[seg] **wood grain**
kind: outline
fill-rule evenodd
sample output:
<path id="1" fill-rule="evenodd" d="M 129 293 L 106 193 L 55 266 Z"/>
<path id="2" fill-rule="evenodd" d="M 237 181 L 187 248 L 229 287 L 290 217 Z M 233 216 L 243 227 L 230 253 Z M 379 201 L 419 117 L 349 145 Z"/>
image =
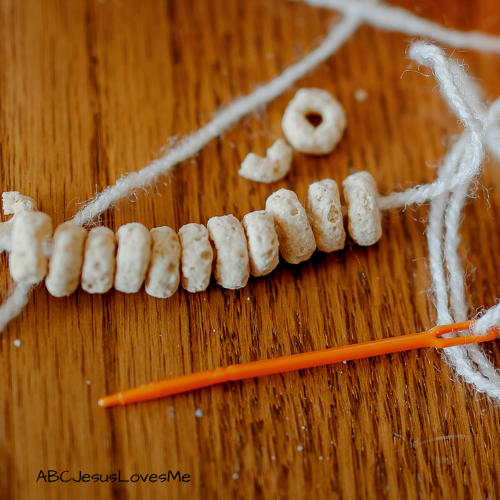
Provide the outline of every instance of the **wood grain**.
<path id="1" fill-rule="evenodd" d="M 114 291 L 95 297 L 81 291 L 66 299 L 52 298 L 43 285 L 36 289 L 25 312 L 2 332 L 0 346 L 0 498 L 18 499 L 356 498 L 494 498 L 499 494 L 499 407 L 458 382 L 437 351 L 422 350 L 228 385 L 140 405 L 103 411 L 95 404 L 101 395 L 155 380 L 237 362 L 263 359 L 422 330 L 433 325 L 425 235 L 426 206 L 386 215 L 383 240 L 367 249 L 349 245 L 342 253 L 317 255 L 300 266 L 281 265 L 270 277 L 254 279 L 241 291 L 229 291 L 212 284 L 206 292 L 192 295 L 181 290 L 170 300 L 156 300 L 142 292 L 129 296 Z M 35 198 L 57 224 L 75 214 L 80 203 L 127 172 L 140 168 L 159 155 L 170 137 L 180 137 L 207 122 L 218 107 L 268 81 L 316 46 L 338 19 L 334 13 L 282 0 L 231 1 L 207 0 L 119 0 L 68 2 L 61 0 L 5 0 L 0 3 L 0 150 L 2 190 L 18 190 Z M 291 188 L 304 200 L 310 182 L 329 176 L 339 182 L 351 172 L 366 169 L 374 175 L 382 192 L 433 179 L 448 142 L 461 129 L 442 101 L 433 79 L 418 74 L 404 55 L 410 37 L 363 26 L 340 51 L 279 98 L 208 145 L 196 158 L 177 167 L 173 175 L 104 215 L 103 223 L 115 230 L 122 224 L 138 220 L 149 228 L 165 224 L 177 229 L 188 221 L 205 223 L 211 216 L 231 213 L 238 217 L 264 206 L 266 197 L 279 187 Z M 295 89 L 304 86 L 324 87 L 338 97 L 347 111 L 348 132 L 332 155 L 318 158 L 296 153 L 293 171 L 286 179 L 268 187 L 238 177 L 239 163 L 250 150 L 261 154 L 281 133 L 280 118 Z M 492 306 L 498 296 L 500 193 L 498 164 L 488 162 L 477 197 L 467 208 L 462 230 L 471 308 Z M 398 0 L 397 4 L 446 26 L 500 34 L 500 14 L 496 1 L 445 2 Z M 77 474 L 159 474 L 179 471 L 192 477 L 189 483 L 46 483 L 36 480 L 41 469 Z M 500 94 L 500 57 L 465 51 L 458 53 L 492 99 Z M 495 342 L 486 346 L 496 366 L 500 366 L 500 350 Z M 4 255 L 0 283 L 3 290 L 11 284 Z M 353 95 L 358 88 L 367 90 L 368 100 L 359 103 Z"/>

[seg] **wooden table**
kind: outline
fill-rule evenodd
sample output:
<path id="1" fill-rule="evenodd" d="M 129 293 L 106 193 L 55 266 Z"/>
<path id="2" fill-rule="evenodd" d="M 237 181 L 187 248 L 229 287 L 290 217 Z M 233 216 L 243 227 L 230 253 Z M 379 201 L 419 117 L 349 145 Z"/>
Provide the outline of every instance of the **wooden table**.
<path id="1" fill-rule="evenodd" d="M 25 312 L 4 330 L 0 344 L 0 495 L 1 499 L 327 498 L 493 498 L 499 494 L 499 408 L 458 381 L 438 352 L 428 349 L 237 383 L 144 404 L 104 411 L 96 406 L 99 396 L 151 381 L 217 367 L 419 331 L 434 325 L 425 234 L 427 206 L 386 215 L 382 241 L 367 249 L 348 244 L 342 253 L 318 254 L 298 267 L 283 263 L 268 277 L 251 280 L 246 288 L 231 292 L 212 283 L 206 293 L 190 294 L 182 290 L 167 300 L 115 292 L 94 296 L 81 291 L 65 299 L 52 298 L 42 284 L 36 288 Z M 269 80 L 313 49 L 339 18 L 335 13 L 281 0 L 233 1 L 88 0 L 80 2 L 3 0 L 0 4 L 0 146 L 2 191 L 17 190 L 35 198 L 56 224 L 73 216 L 81 203 L 127 172 L 141 168 L 160 155 L 171 137 L 181 137 L 208 122 L 215 110 Z M 115 230 L 122 224 L 138 220 L 149 228 L 166 224 L 176 229 L 189 222 L 206 223 L 209 217 L 231 213 L 240 218 L 249 211 L 263 209 L 267 196 L 280 187 L 292 189 L 304 201 L 309 183 L 328 176 L 340 183 L 349 173 L 365 169 L 374 174 L 381 192 L 432 180 L 450 141 L 462 129 L 441 98 L 434 79 L 422 76 L 404 55 L 411 37 L 364 26 L 333 57 L 264 109 L 248 117 L 147 191 L 120 203 L 102 218 L 105 225 Z M 249 151 L 261 154 L 282 134 L 280 122 L 285 107 L 298 87 L 319 87 L 331 91 L 344 105 L 349 121 L 345 136 L 331 155 L 319 158 L 295 152 L 293 170 L 285 180 L 267 186 L 239 177 L 239 164 Z M 490 160 L 463 222 L 463 248 L 471 309 L 493 306 L 499 294 L 498 225 L 500 210 L 499 167 Z M 445 2 L 397 0 L 397 4 L 443 25 L 500 34 L 500 12 L 496 1 Z M 500 95 L 500 57 L 469 51 L 454 52 L 484 88 L 487 100 Z M 169 482 L 47 482 L 37 477 L 51 469 L 68 478 L 89 475 L 171 474 Z M 495 342 L 485 346 L 496 365 L 500 367 L 500 350 Z M 4 255 L 0 282 L 3 292 L 11 283 Z M 366 101 L 355 99 L 357 89 L 366 90 Z M 190 482 L 178 482 L 177 470 Z"/>

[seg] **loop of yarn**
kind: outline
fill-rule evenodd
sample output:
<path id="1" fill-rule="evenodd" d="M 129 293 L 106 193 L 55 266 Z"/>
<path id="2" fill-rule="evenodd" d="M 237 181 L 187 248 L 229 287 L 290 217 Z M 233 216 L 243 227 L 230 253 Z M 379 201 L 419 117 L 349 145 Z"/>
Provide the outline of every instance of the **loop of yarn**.
<path id="1" fill-rule="evenodd" d="M 419 63 L 430 67 L 450 108 L 464 125 L 465 131 L 449 151 L 433 183 L 415 187 L 401 193 L 394 193 L 378 199 L 379 209 L 384 210 L 431 201 L 427 232 L 430 270 L 438 319 L 440 324 L 466 319 L 467 313 L 462 266 L 457 251 L 460 240 L 458 231 L 461 214 L 471 182 L 479 175 L 485 154 L 485 145 L 500 161 L 500 100 L 493 103 L 487 111 L 481 104 L 477 87 L 468 79 L 463 68 L 446 57 L 442 50 L 428 43 L 415 42 L 407 54 Z M 331 55 L 348 40 L 363 22 L 388 30 L 435 39 L 457 48 L 467 48 L 500 53 L 500 38 L 476 32 L 464 32 L 448 29 L 409 13 L 403 9 L 355 0 L 304 0 L 309 4 L 338 10 L 346 16 L 335 26 L 318 48 L 270 82 L 258 88 L 247 96 L 237 99 L 214 116 L 213 120 L 146 167 L 123 177 L 100 193 L 77 213 L 73 221 L 80 225 L 88 225 L 119 200 L 151 184 L 161 175 L 168 173 L 177 164 L 195 155 L 207 144 L 244 116 L 277 97 L 308 72 Z M 500 400 L 500 377 L 479 346 L 447 348 L 445 355 L 447 360 L 461 377 L 478 391 Z M 31 287 L 18 284 L 13 293 L 0 307 L 0 330 L 25 307 Z M 500 303 L 478 319 L 473 328 L 475 333 L 484 334 L 493 326 L 500 324 Z"/>

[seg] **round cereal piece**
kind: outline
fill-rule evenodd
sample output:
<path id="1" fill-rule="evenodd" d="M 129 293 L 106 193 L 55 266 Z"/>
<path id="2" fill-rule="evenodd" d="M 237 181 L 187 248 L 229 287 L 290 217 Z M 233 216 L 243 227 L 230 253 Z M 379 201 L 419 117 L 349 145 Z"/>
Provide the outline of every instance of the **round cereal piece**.
<path id="1" fill-rule="evenodd" d="M 245 215 L 242 222 L 247 238 L 250 267 L 250 271 L 253 276 L 260 276 L 267 275 L 275 269 L 279 262 L 279 243 L 272 215 L 264 210 L 251 212 Z"/>
<path id="2" fill-rule="evenodd" d="M 213 217 L 207 223 L 209 235 L 215 249 L 214 271 L 214 275 L 218 284 L 227 289 L 238 289 L 244 287 L 248 280 L 250 272 L 247 242 L 244 230 L 237 218 L 232 215 Z"/>
<path id="3" fill-rule="evenodd" d="M 299 151 L 316 155 L 329 154 L 340 140 L 346 126 L 346 118 L 344 110 L 340 103 L 327 91 L 315 88 L 303 88 L 298 90 L 294 97 L 287 106 L 282 119 L 282 129 L 289 143 Z M 311 115 L 319 115 L 321 122 L 315 127 L 307 118 Z"/>
<path id="4" fill-rule="evenodd" d="M 348 205 L 348 229 L 351 236 L 356 243 L 363 246 L 368 246 L 377 242 L 382 235 L 381 215 L 377 205 L 377 190 L 375 181 L 369 172 L 364 171 L 350 175 L 343 181 L 344 193 L 344 197 Z"/>
<path id="5" fill-rule="evenodd" d="M 67 296 L 75 292 L 79 285 L 83 260 L 84 243 L 88 232 L 83 228 L 70 221 L 59 225 L 54 234 L 52 249 L 52 254 L 49 263 L 49 271 L 45 283 L 47 289 L 52 296 L 59 297 Z"/>
<path id="6" fill-rule="evenodd" d="M 341 205 L 338 187 L 336 182 L 330 179 L 326 179 L 311 184 L 308 189 L 307 210 L 312 218 L 312 228 L 315 238 L 318 250 L 325 252 L 332 252 L 344 248 L 346 235 L 344 227 L 342 210 Z"/>
<path id="7" fill-rule="evenodd" d="M 144 282 L 147 270 L 149 265 L 151 252 L 151 238 L 150 233 L 145 226 L 139 223 L 130 223 L 122 226 L 117 230 L 116 237 L 118 248 L 116 258 L 116 270 L 114 284 L 116 290 L 126 293 L 134 293 L 138 292 Z"/>
<path id="8" fill-rule="evenodd" d="M 257 182 L 270 183 L 284 178 L 290 170 L 293 154 L 292 148 L 283 140 L 279 139 L 266 151 L 266 158 L 250 152 L 245 158 L 238 173 L 243 177 Z"/>
<path id="9" fill-rule="evenodd" d="M 152 246 L 151 261 L 147 275 L 145 288 L 147 293 L 153 297 L 162 298 L 166 298 L 170 297 L 177 291 L 180 281 L 180 264 L 181 246 L 176 232 L 168 226 L 165 226 L 151 229 Z"/>
<path id="10" fill-rule="evenodd" d="M 12 249 L 9 258 L 9 267 L 11 276 L 15 282 L 29 285 L 33 285 L 40 282 L 47 275 L 48 263 L 48 258 L 51 252 L 52 221 L 49 215 L 40 212 L 28 211 L 24 211 L 17 214 L 14 220 L 12 232 Z"/>
<path id="11" fill-rule="evenodd" d="M 280 189 L 269 197 L 266 201 L 266 211 L 273 216 L 275 226 L 278 237 L 280 253 L 286 261 L 292 264 L 297 264 L 310 258 L 316 247 L 314 236 L 305 210 L 299 201 L 295 193 L 285 189 Z"/>
<path id="12" fill-rule="evenodd" d="M 111 229 L 104 227 L 95 227 L 90 230 L 86 240 L 84 256 L 84 262 L 82 270 L 81 283 L 82 289 L 89 293 L 105 293 L 112 288 L 114 281 L 116 258 L 116 245 L 115 234 Z"/>
<path id="13" fill-rule="evenodd" d="M 213 252 L 210 242 L 207 228 L 200 224 L 190 223 L 181 227 L 178 234 L 181 246 L 181 284 L 183 288 L 189 292 L 200 292 L 205 290 L 209 285 L 212 268 Z"/>

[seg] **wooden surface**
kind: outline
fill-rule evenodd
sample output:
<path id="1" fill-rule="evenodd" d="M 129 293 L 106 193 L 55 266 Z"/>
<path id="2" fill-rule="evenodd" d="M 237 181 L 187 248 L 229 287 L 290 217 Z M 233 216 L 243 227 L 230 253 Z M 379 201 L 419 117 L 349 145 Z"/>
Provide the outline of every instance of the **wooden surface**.
<path id="1" fill-rule="evenodd" d="M 147 382 L 242 361 L 257 360 L 423 330 L 433 325 L 434 311 L 430 301 L 425 232 L 426 207 L 386 215 L 381 243 L 366 249 L 351 245 L 336 255 L 317 254 L 300 266 L 281 264 L 270 277 L 254 279 L 241 291 L 227 291 L 212 283 L 207 292 L 191 295 L 181 290 L 170 300 L 156 300 L 143 292 L 129 296 L 113 291 L 100 297 L 79 292 L 66 299 L 51 298 L 43 285 L 36 289 L 25 312 L 0 335 L 0 498 L 5 499 L 372 498 L 495 498 L 499 489 L 500 409 L 459 382 L 435 350 L 423 350 L 228 385 L 141 405 L 104 411 L 96 406 L 99 396 Z M 218 107 L 266 82 L 314 48 L 338 19 L 334 13 L 282 0 L 230 1 L 208 0 L 4 1 L 0 2 L 0 150 L 2 190 L 18 190 L 30 196 L 59 223 L 73 215 L 82 202 L 126 172 L 140 168 L 159 155 L 170 137 L 180 137 L 207 122 Z M 328 177 L 340 182 L 351 172 L 366 169 L 374 175 L 382 192 L 432 179 L 452 135 L 462 130 L 441 99 L 434 80 L 413 72 L 404 52 L 411 38 L 365 26 L 335 55 L 266 108 L 245 119 L 193 159 L 177 167 L 172 177 L 151 187 L 150 194 L 122 202 L 102 219 L 114 231 L 122 224 L 138 220 L 149 228 L 165 224 L 177 229 L 188 221 L 205 223 L 211 216 L 231 213 L 240 218 L 249 211 L 263 208 L 268 194 L 281 187 L 291 188 L 304 200 L 309 182 Z M 295 152 L 293 170 L 285 180 L 268 186 L 246 181 L 236 173 L 247 152 L 263 153 L 281 133 L 280 120 L 286 104 L 300 86 L 323 87 L 337 96 L 346 109 L 349 128 L 333 155 L 317 158 Z M 463 246 L 471 307 L 492 306 L 498 296 L 500 195 L 498 164 L 490 162 L 463 225 Z M 496 0 L 470 2 L 399 0 L 395 3 L 446 26 L 500 34 L 500 15 Z M 124 483 L 36 482 L 40 472 L 69 470 L 65 478 L 86 474 L 162 474 L 171 471 L 190 475 L 190 482 Z M 458 53 L 492 99 L 500 94 L 500 57 L 467 51 Z M 5 255 L 1 258 L 0 284 L 3 292 L 10 283 Z M 495 342 L 486 346 L 496 365 L 500 367 L 500 350 Z M 367 90 L 367 100 L 359 103 L 353 94 L 360 88 Z"/>

